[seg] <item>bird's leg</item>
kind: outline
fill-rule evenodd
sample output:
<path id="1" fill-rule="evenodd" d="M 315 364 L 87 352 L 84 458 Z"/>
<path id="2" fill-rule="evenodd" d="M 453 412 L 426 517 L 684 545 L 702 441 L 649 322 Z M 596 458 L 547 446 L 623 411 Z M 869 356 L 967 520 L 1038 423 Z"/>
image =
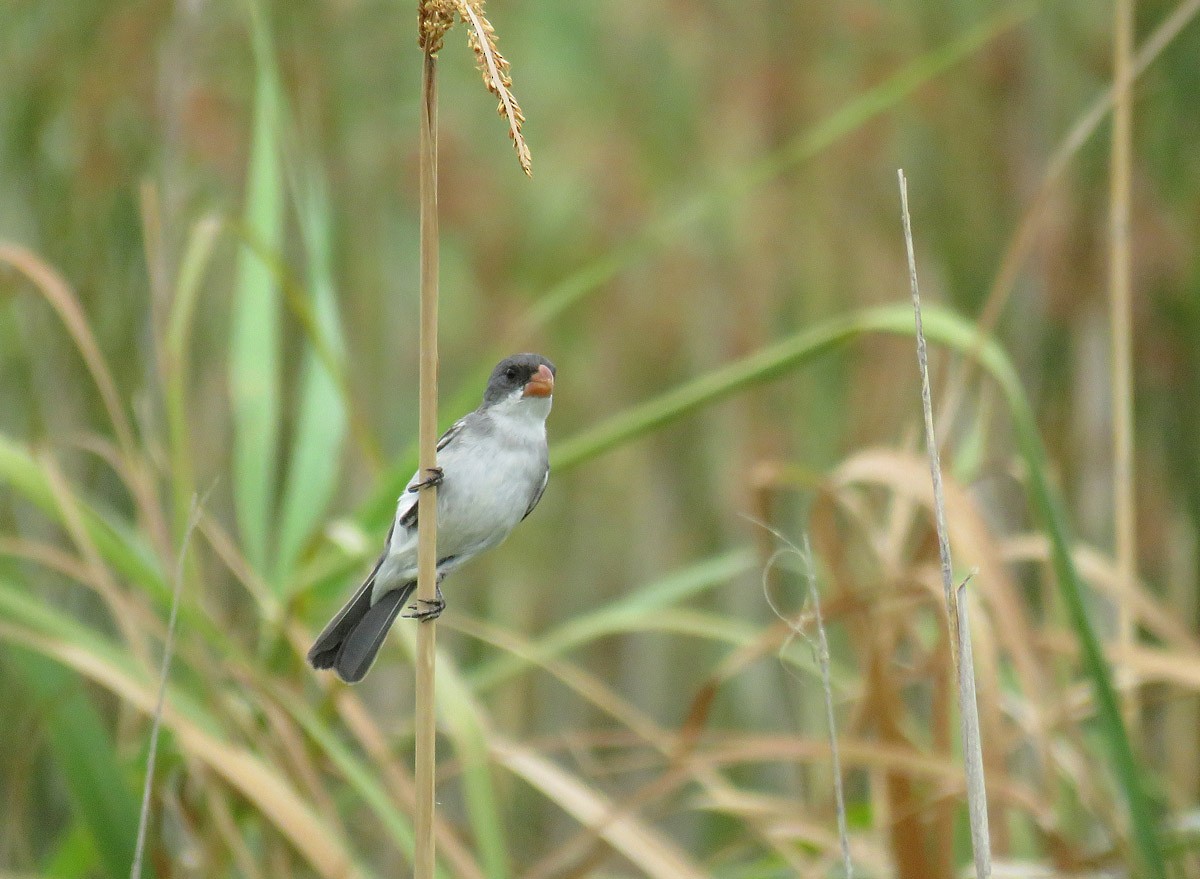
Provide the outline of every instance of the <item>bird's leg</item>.
<path id="1" fill-rule="evenodd" d="M 436 586 L 436 596 L 434 600 L 418 599 L 416 603 L 409 606 L 408 611 L 404 616 L 424 622 L 437 619 L 444 610 L 446 603 L 441 593 L 440 584 L 442 577 L 438 576 Z M 423 489 L 440 485 L 444 479 L 444 470 L 440 467 L 434 467 L 425 469 L 426 477 L 409 487 L 408 491 L 417 492 Z"/>
<path id="2" fill-rule="evenodd" d="M 408 607 L 409 613 L 404 614 L 405 617 L 424 622 L 433 621 L 441 615 L 446 606 L 440 587 L 441 578 L 439 576 L 436 587 L 436 596 L 434 600 L 418 599 L 416 603 Z"/>
<path id="3" fill-rule="evenodd" d="M 408 488 L 408 492 L 416 492 L 422 489 L 438 486 L 444 481 L 444 470 L 440 467 L 435 467 L 425 469 L 426 477 Z"/>

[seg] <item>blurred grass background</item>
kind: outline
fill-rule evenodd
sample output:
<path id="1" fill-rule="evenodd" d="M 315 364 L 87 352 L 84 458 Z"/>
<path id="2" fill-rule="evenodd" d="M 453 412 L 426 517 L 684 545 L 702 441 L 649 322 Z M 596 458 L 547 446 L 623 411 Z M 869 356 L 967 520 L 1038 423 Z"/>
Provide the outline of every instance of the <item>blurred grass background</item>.
<path id="1" fill-rule="evenodd" d="M 951 671 L 919 430 L 918 385 L 904 314 L 864 310 L 908 301 L 894 169 L 908 173 L 919 269 L 930 313 L 936 399 L 961 379 L 968 390 L 943 428 L 955 562 L 969 572 L 995 855 L 1015 875 L 1200 875 L 1200 567 L 1200 258 L 1200 31 L 1193 3 L 1139 2 L 1138 46 L 1174 14 L 1183 25 L 1134 85 L 1133 254 L 1139 584 L 1121 584 L 1114 566 L 1107 272 L 1108 117 L 1075 149 L 1062 146 L 1111 82 L 1112 9 L 1098 3 L 863 2 L 498 3 L 489 8 L 527 116 L 535 179 L 521 176 L 459 28 L 450 34 L 441 65 L 442 412 L 448 421 L 477 404 L 486 370 L 504 353 L 538 349 L 559 365 L 558 393 L 550 429 L 557 468 L 538 513 L 502 547 L 448 582 L 439 678 L 443 730 L 439 851 L 445 876 L 823 876 L 837 871 L 833 792 L 816 661 L 763 595 L 806 628 L 803 571 L 766 565 L 775 541 L 745 515 L 814 542 L 825 600 L 853 858 L 862 876 L 949 877 L 969 862 Z M 0 876 L 109 877 L 128 874 L 162 639 L 191 497 L 207 497 L 183 570 L 180 626 L 153 795 L 148 872 L 156 876 L 380 876 L 406 872 L 410 846 L 411 628 L 400 626 L 368 681 L 351 692 L 302 664 L 309 639 L 369 566 L 415 458 L 417 273 L 415 8 L 380 3 L 99 2 L 7 4 L 0 41 L 0 726 Z M 1136 615 L 1138 642 L 1097 672 L 1082 657 L 1037 490 L 1054 485 L 1095 629 L 1107 643 L 1119 603 Z M 1159 849 L 1155 863 L 1139 860 L 1129 781 L 1108 758 L 1115 730 L 1092 698 L 1101 675 L 1120 690 Z M 972 370 L 972 328 L 991 303 L 999 308 L 992 359 L 1015 374 Z M 1029 401 L 1046 454 L 1030 458 L 1014 400 Z"/>

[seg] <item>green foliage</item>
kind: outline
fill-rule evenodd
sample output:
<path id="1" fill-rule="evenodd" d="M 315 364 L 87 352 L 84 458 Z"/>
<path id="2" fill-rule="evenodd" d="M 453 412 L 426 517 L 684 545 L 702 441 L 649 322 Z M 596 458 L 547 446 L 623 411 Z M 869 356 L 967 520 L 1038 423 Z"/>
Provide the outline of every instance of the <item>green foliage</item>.
<path id="1" fill-rule="evenodd" d="M 259 573 L 268 571 L 268 555 L 274 531 L 277 448 L 280 419 L 280 321 L 277 284 L 271 272 L 249 244 L 240 248 L 230 339 L 230 386 L 234 431 L 233 460 L 233 491 L 246 557 Z M 269 35 L 256 3 L 250 2 L 255 68 L 255 110 L 243 221 L 247 235 L 266 253 L 279 254 L 283 239 L 283 178 L 279 143 L 282 120 L 282 96 Z"/>
<path id="2" fill-rule="evenodd" d="M 137 824 L 138 802 L 128 781 L 128 774 L 116 759 L 116 752 L 106 722 L 85 695 L 77 677 L 39 655 L 12 651 L 10 655 L 15 670 L 22 676 L 30 693 L 39 699 L 38 709 L 43 715 L 50 747 L 67 786 L 77 815 L 91 838 L 93 849 L 107 876 L 118 877 L 125 875 L 132 860 Z"/>
<path id="3" fill-rule="evenodd" d="M 293 583 L 292 571 L 306 543 L 322 522 L 335 489 L 339 469 L 336 464 L 340 457 L 347 427 L 347 405 L 328 365 L 311 346 L 305 352 L 301 366 L 296 426 L 281 506 L 278 557 L 276 580 L 282 584 Z M 308 259 L 309 288 L 312 292 L 312 310 L 319 337 L 332 347 L 328 355 L 339 363 L 344 357 L 340 323 L 337 313 L 331 251 L 332 220 L 323 181 L 315 170 L 310 169 L 302 186 L 298 186 L 300 223 Z"/>

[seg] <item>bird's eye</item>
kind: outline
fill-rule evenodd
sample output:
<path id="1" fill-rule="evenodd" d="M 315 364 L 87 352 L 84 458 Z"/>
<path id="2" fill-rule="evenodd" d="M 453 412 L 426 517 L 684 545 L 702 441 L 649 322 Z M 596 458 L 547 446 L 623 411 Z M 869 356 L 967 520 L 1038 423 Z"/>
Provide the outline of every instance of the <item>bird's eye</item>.
<path id="1" fill-rule="evenodd" d="M 506 369 L 505 374 L 506 378 L 511 381 L 517 379 L 517 370 L 511 366 Z"/>

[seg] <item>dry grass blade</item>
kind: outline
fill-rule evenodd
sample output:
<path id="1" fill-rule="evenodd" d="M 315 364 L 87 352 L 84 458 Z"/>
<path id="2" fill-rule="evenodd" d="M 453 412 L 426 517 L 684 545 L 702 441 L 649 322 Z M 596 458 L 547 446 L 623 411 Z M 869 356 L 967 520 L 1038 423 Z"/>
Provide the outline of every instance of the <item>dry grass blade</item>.
<path id="1" fill-rule="evenodd" d="M 612 803 L 571 775 L 544 758 L 535 751 L 507 741 L 496 734 L 489 743 L 499 762 L 534 787 L 547 795 L 550 799 L 587 826 L 603 826 L 601 836 L 615 849 L 652 879 L 702 879 L 706 874 L 670 841 L 655 830 L 632 816 L 619 814 L 606 824 L 607 819 L 614 814 Z"/>
<path id="2" fill-rule="evenodd" d="M 649 716 L 638 709 L 600 679 L 584 671 L 576 664 L 543 654 L 536 645 L 503 628 L 459 613 L 452 621 L 452 628 L 528 661 L 579 695 L 597 709 L 607 714 L 631 732 L 641 738 L 665 756 L 671 755 L 675 748 L 674 739 Z"/>
<path id="3" fill-rule="evenodd" d="M 390 748 L 390 743 L 361 700 L 349 688 L 340 688 L 335 697 L 338 712 L 347 727 L 356 737 L 391 789 L 393 797 L 409 814 L 415 811 L 415 788 L 413 778 L 409 776 Z M 454 829 L 446 818 L 434 813 L 434 830 L 436 849 L 450 866 L 454 875 L 466 879 L 484 879 L 484 874 L 468 847 L 458 838 Z M 306 646 L 310 639 L 306 632 L 300 641 Z"/>
<path id="4" fill-rule="evenodd" d="M 1146 583 L 1125 583 L 1112 560 L 1091 546 L 1080 543 L 1073 548 L 1072 557 L 1082 577 L 1093 589 L 1106 594 L 1113 603 L 1126 602 L 1134 614 L 1134 625 L 1144 627 L 1148 635 L 1161 641 L 1181 655 L 1200 661 L 1200 638 L 1180 616 L 1177 609 L 1167 601 L 1155 597 Z M 1002 548 L 1004 559 L 1009 562 L 1035 562 L 1050 563 L 1051 548 L 1047 539 L 1042 534 L 1030 533 L 1014 536 L 1006 540 Z"/>
<path id="5" fill-rule="evenodd" d="M 925 754 L 912 745 L 882 742 L 878 739 L 843 734 L 839 739 L 839 751 L 845 766 L 864 770 L 901 774 L 920 784 L 934 784 L 948 795 L 958 796 L 963 789 L 963 775 L 950 754 Z M 808 762 L 827 759 L 830 755 L 829 740 L 757 733 L 747 735 L 731 734 L 713 742 L 695 754 L 694 759 L 698 765 L 725 766 L 751 766 L 783 761 Z M 993 780 L 999 798 L 1027 812 L 1043 832 L 1056 824 L 1053 800 L 1043 796 L 1018 777 L 1002 777 Z"/>
<path id="6" fill-rule="evenodd" d="M 110 370 L 78 298 L 63 276 L 29 249 L 14 244 L 0 243 L 0 263 L 7 263 L 29 281 L 57 313 L 84 362 L 95 385 L 112 426 L 126 464 L 121 470 L 126 486 L 135 502 L 141 519 L 156 547 L 165 552 L 168 544 L 149 475 L 140 464 L 136 453 L 133 429 Z"/>
<path id="7" fill-rule="evenodd" d="M 482 12 L 483 0 L 455 0 L 460 16 L 470 27 L 469 44 L 476 56 L 485 86 L 499 100 L 498 113 L 508 121 L 510 138 L 513 142 L 521 168 L 527 176 L 532 177 L 531 155 L 521 131 L 525 116 L 510 89 L 512 85 L 508 62 L 497 48 L 494 28 Z"/>
<path id="8" fill-rule="evenodd" d="M 229 851 L 232 861 L 246 879 L 265 879 L 248 845 L 235 821 L 231 807 L 226 798 L 219 795 L 215 787 L 211 786 L 206 789 L 205 801 L 211 824 Z"/>
<path id="9" fill-rule="evenodd" d="M 521 879 L 551 879 L 562 876 L 585 876 L 596 870 L 609 856 L 609 848 L 601 843 L 605 832 L 621 819 L 637 820 L 638 812 L 663 801 L 691 781 L 691 768 L 683 763 L 677 763 L 656 776 L 642 787 L 620 801 L 612 802 L 603 817 L 588 824 L 572 838 L 557 847 L 526 871 Z"/>
<path id="10" fill-rule="evenodd" d="M 716 771 L 692 764 L 691 757 L 703 727 L 703 717 L 719 685 L 765 653 L 776 649 L 788 630 L 771 634 L 736 651 L 726 659 L 694 700 L 683 729 L 678 736 L 673 736 L 599 680 L 572 663 L 541 653 L 542 648 L 499 627 L 459 615 L 453 621 L 454 628 L 525 659 L 562 683 L 600 711 L 607 714 L 665 758 L 670 767 L 665 774 L 640 791 L 614 805 L 607 819 L 584 828 L 576 836 L 526 872 L 525 879 L 546 875 L 559 875 L 549 871 L 565 863 L 564 854 L 585 851 L 585 844 L 597 843 L 610 822 L 620 815 L 634 816 L 632 810 L 643 805 L 655 796 L 662 797 L 671 791 L 676 778 L 687 772 L 715 802 L 724 802 L 737 797 L 736 792 Z M 751 822 L 754 834 L 773 847 L 780 857 L 788 857 L 788 848 Z M 586 858 L 602 856 L 594 850 L 586 850 Z M 577 863 L 576 873 L 583 871 Z"/>
<path id="11" fill-rule="evenodd" d="M 0 261 L 8 264 L 27 278 L 59 315 L 86 364 L 96 386 L 123 451 L 128 452 L 134 447 L 133 432 L 117 391 L 116 386 L 78 299 L 64 278 L 30 250 L 16 245 L 0 244 Z"/>
<path id="12" fill-rule="evenodd" d="M 971 831 L 977 879 L 988 879 L 991 874 L 991 857 L 987 807 L 978 711 L 974 687 L 974 671 L 971 665 L 971 649 L 965 608 L 961 606 L 952 583 L 952 568 L 938 448 L 934 428 L 926 346 L 922 324 L 914 249 L 908 205 L 906 177 L 901 169 L 898 176 L 902 207 L 902 216 L 916 329 L 917 354 L 919 366 L 927 448 L 934 494 L 934 508 L 942 575 L 959 683 L 959 701 Z"/>

